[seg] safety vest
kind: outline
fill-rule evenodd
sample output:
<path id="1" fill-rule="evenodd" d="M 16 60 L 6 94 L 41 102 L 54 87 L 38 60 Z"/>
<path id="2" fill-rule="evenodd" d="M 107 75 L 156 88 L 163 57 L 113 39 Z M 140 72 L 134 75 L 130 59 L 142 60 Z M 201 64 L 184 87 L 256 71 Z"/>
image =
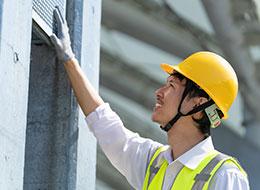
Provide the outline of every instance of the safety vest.
<path id="1" fill-rule="evenodd" d="M 209 152 L 196 168 L 193 170 L 189 168 L 184 166 L 180 171 L 176 177 L 173 183 L 171 190 L 207 190 L 209 183 L 211 179 L 224 162 L 227 163 L 233 164 L 238 167 L 241 172 L 246 176 L 247 176 L 246 172 L 242 168 L 236 159 L 221 153 L 215 150 Z M 164 146 L 158 149 L 154 154 L 148 166 L 143 186 L 143 190 L 161 190 L 162 188 L 165 173 L 169 163 L 165 159 L 159 168 L 155 168 L 154 165 L 157 163 L 155 162 L 159 155 L 168 148 Z"/>

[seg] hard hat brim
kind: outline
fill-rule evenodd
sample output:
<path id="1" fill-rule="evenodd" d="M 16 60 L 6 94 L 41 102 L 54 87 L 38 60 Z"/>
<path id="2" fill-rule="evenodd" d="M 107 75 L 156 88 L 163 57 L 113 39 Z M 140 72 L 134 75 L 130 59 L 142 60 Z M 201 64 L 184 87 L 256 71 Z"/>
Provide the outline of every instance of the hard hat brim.
<path id="1" fill-rule="evenodd" d="M 180 73 L 182 73 L 179 69 L 177 65 L 175 66 L 164 63 L 163 63 L 161 64 L 160 65 L 161 69 L 165 71 L 166 73 L 171 74 L 172 74 L 174 70 L 175 70 Z"/>

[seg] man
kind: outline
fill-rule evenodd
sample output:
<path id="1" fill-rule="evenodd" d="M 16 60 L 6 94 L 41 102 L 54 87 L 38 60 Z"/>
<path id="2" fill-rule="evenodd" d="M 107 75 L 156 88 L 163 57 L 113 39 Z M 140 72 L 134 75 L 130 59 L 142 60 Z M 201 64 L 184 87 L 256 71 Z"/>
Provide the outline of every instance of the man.
<path id="1" fill-rule="evenodd" d="M 169 75 L 165 84 L 155 92 L 156 98 L 156 103 L 152 116 L 152 120 L 160 124 L 162 129 L 167 132 L 169 146 L 165 146 L 149 139 L 142 138 L 137 134 L 126 129 L 117 114 L 112 111 L 108 104 L 104 102 L 88 81 L 75 58 L 70 45 L 70 39 L 66 22 L 59 13 L 58 8 L 54 12 L 54 16 L 57 21 L 58 28 L 57 37 L 54 33 L 51 38 L 56 50 L 58 58 L 64 65 L 72 85 L 74 91 L 82 110 L 86 116 L 86 120 L 90 129 L 97 139 L 102 149 L 111 162 L 127 179 L 132 186 L 136 189 L 148 189 L 153 190 L 157 189 L 188 190 L 192 189 L 215 190 L 233 189 L 234 190 L 245 190 L 249 189 L 247 175 L 236 160 L 219 152 L 214 149 L 210 135 L 210 127 L 215 127 L 219 125 L 221 118 L 227 118 L 229 109 L 236 96 L 238 87 L 236 75 L 229 63 L 221 57 L 211 52 L 198 52 L 192 55 L 176 66 L 171 66 L 167 64 L 160 65 Z"/>

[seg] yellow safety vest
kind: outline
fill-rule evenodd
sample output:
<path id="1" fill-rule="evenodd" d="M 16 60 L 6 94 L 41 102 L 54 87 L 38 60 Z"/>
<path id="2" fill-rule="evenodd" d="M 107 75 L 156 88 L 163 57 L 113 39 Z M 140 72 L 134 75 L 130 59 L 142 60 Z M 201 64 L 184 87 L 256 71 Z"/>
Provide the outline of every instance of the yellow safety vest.
<path id="1" fill-rule="evenodd" d="M 193 170 L 188 168 L 184 166 L 180 171 L 176 177 L 173 183 L 171 190 L 207 190 L 210 181 L 216 172 L 224 162 L 233 164 L 238 167 L 243 174 L 247 176 L 246 172 L 242 168 L 236 159 L 221 153 L 215 150 L 209 152 L 196 168 Z M 165 173 L 168 166 L 168 163 L 165 159 L 159 168 L 155 168 L 153 165 L 155 161 L 159 154 L 168 148 L 164 146 L 158 149 L 154 154 L 148 166 L 143 186 L 143 190 L 161 190 L 162 188 Z M 153 173 L 153 175 L 150 174 Z"/>

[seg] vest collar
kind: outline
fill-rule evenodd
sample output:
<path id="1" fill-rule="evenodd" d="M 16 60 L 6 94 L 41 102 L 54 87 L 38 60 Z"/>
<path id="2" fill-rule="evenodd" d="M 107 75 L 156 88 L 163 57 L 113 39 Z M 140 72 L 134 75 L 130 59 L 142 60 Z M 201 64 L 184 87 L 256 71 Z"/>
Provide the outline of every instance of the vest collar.
<path id="1" fill-rule="evenodd" d="M 175 163 L 173 162 L 179 162 L 185 166 L 193 170 L 195 169 L 207 154 L 213 150 L 214 150 L 213 142 L 211 137 L 209 137 L 207 138 L 193 147 L 193 148 L 186 152 L 175 160 L 174 161 L 172 156 L 171 149 L 169 146 L 168 148 L 164 153 L 163 151 L 162 158 L 164 159 L 159 159 L 158 163 L 155 165 L 160 165 L 165 159 L 169 164 L 170 165 Z"/>

